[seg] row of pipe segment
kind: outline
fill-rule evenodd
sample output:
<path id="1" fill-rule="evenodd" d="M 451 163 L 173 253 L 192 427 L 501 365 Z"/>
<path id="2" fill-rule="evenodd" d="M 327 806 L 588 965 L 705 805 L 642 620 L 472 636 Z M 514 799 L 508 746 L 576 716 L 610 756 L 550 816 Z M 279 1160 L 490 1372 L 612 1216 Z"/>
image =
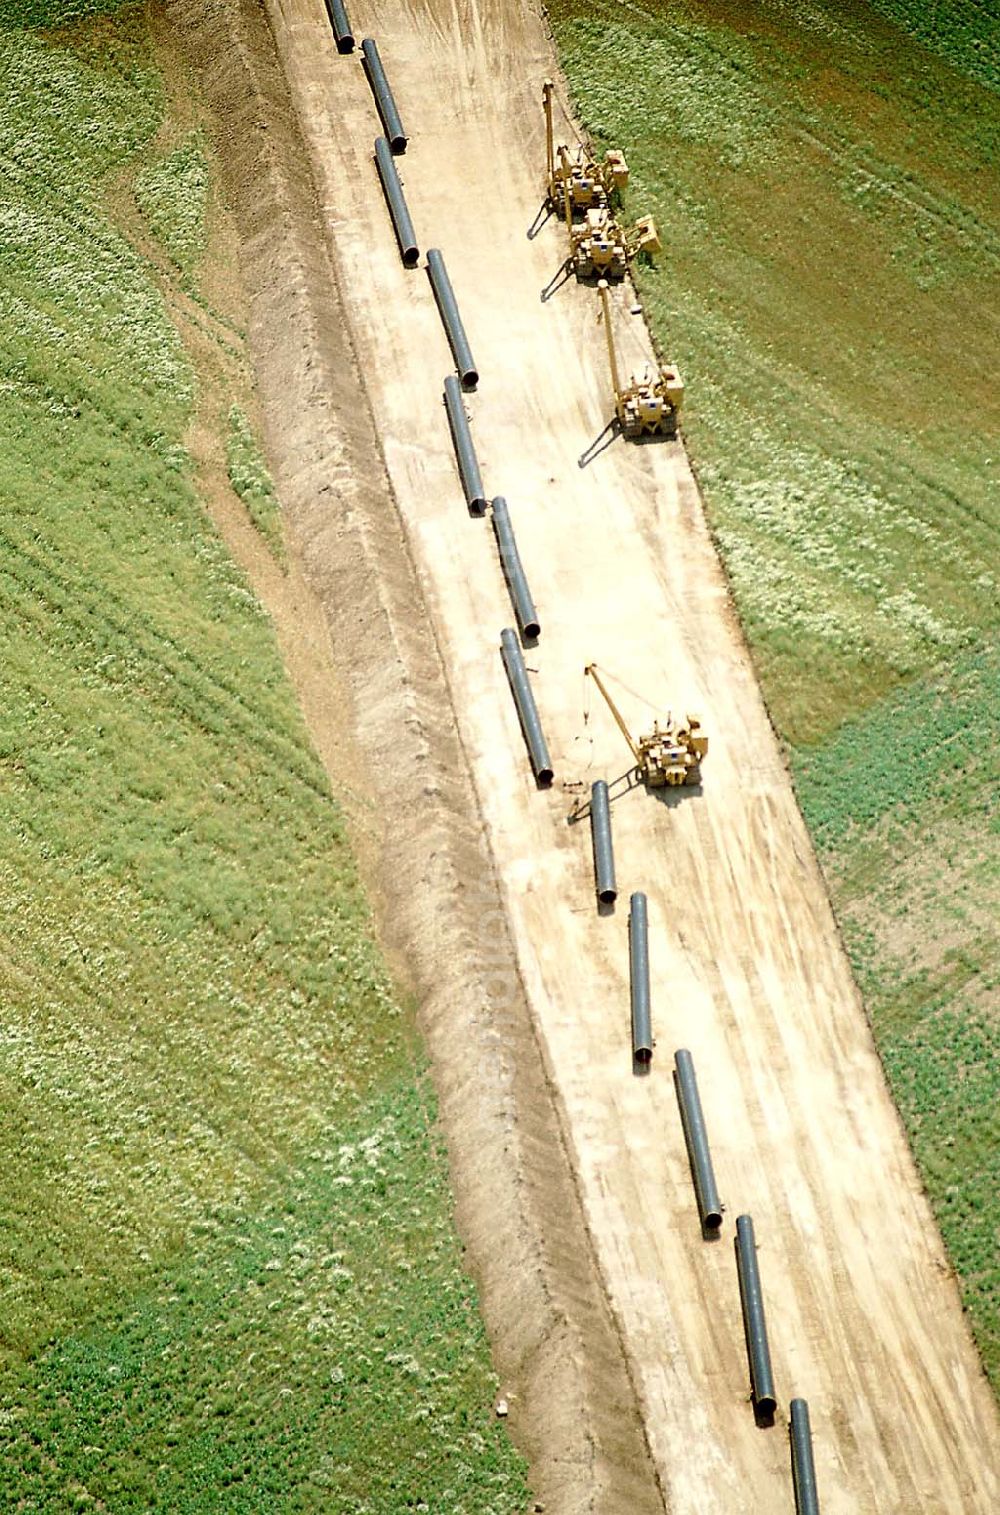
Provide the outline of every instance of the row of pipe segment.
<path id="1" fill-rule="evenodd" d="M 435 247 L 427 251 L 427 272 L 457 369 L 444 380 L 444 400 L 460 478 L 470 514 L 485 516 L 488 502 L 461 392 L 477 389 L 479 375 L 442 252 Z M 374 38 L 362 41 L 362 61 L 386 135 L 375 139 L 375 162 L 404 266 L 411 269 L 419 265 L 419 246 L 394 156 L 404 153 L 409 141 Z M 516 543 L 506 499 L 499 495 L 492 501 L 491 516 L 501 564 L 521 638 L 526 644 L 538 641 L 541 627 Z M 551 782 L 553 776 L 521 653 L 516 660 L 502 641 L 504 661 L 537 781 L 543 786 Z M 324 0 L 339 53 L 352 52 L 355 39 L 342 0 Z"/>
<path id="2" fill-rule="evenodd" d="M 749 1213 L 737 1217 L 734 1245 L 754 1415 L 760 1425 L 772 1425 L 777 1407 L 753 1221 Z M 721 1226 L 723 1217 L 692 1054 L 682 1047 L 675 1052 L 674 1083 L 703 1236 L 714 1236 Z M 647 896 L 639 890 L 631 895 L 628 921 L 632 1047 L 634 1064 L 648 1067 L 653 1051 L 651 1012 Z M 801 1398 L 791 1401 L 790 1439 L 796 1515 L 820 1515 L 807 1402 Z M 592 787 L 591 816 L 596 890 L 600 903 L 613 903 L 617 894 L 611 838 L 607 784 L 598 780 Z"/>
<path id="3" fill-rule="evenodd" d="M 519 629 L 504 627 L 499 648 L 536 782 L 541 788 L 550 786 L 555 775 L 520 645 L 536 643 L 542 630 L 518 550 L 506 498 L 497 495 L 489 506 L 500 563 Z M 457 370 L 444 380 L 444 399 L 459 475 L 470 515 L 484 517 L 488 503 L 461 391 L 475 390 L 480 379 L 441 250 L 428 250 L 427 271 Z M 363 64 L 385 132 L 375 143 L 375 160 L 404 266 L 411 269 L 419 264 L 419 249 L 394 157 L 405 152 L 408 140 L 374 39 L 362 41 Z M 772 1423 L 777 1408 L 752 1216 L 738 1216 L 734 1244 L 754 1411 L 760 1423 Z M 715 1235 L 722 1224 L 722 1212 L 692 1055 L 684 1048 L 675 1051 L 674 1083 L 703 1236 Z M 653 1054 L 647 897 L 642 891 L 631 893 L 628 923 L 632 1049 L 635 1067 L 648 1070 Z M 609 791 L 605 780 L 596 780 L 591 787 L 590 814 L 595 890 L 599 906 L 611 907 L 617 896 Z M 798 1397 L 790 1404 L 791 1463 L 797 1515 L 819 1515 L 808 1404 Z M 324 0 L 339 53 L 352 53 L 355 41 L 342 0 Z"/>
<path id="4" fill-rule="evenodd" d="M 751 1396 L 755 1418 L 761 1426 L 773 1424 L 777 1406 L 753 1219 L 748 1213 L 737 1217 L 734 1244 L 742 1316 L 750 1376 Z M 692 1055 L 686 1048 L 675 1051 L 674 1081 L 703 1234 L 709 1236 L 716 1234 L 722 1222 L 722 1207 L 718 1193 Z M 791 1400 L 789 1434 L 796 1515 L 819 1515 L 819 1508 L 808 1405 L 803 1398 Z"/>
<path id="5" fill-rule="evenodd" d="M 753 1219 L 748 1213 L 737 1217 L 734 1246 L 754 1415 L 759 1425 L 773 1424 L 777 1406 Z M 723 1209 L 718 1192 L 693 1060 L 687 1048 L 675 1051 L 674 1082 L 703 1235 L 713 1237 L 721 1226 Z M 808 1406 L 803 1398 L 792 1399 L 789 1432 L 796 1515 L 819 1515 L 819 1509 Z"/>
<path id="6" fill-rule="evenodd" d="M 777 1406 L 752 1216 L 745 1214 L 737 1218 L 734 1245 L 754 1415 L 759 1425 L 773 1424 Z M 675 1052 L 674 1083 L 703 1236 L 713 1237 L 721 1226 L 723 1217 L 692 1054 L 682 1047 Z M 653 1054 L 649 953 L 648 902 L 644 892 L 631 893 L 628 923 L 632 1052 L 636 1069 L 647 1071 Z M 803 1398 L 792 1399 L 789 1432 L 796 1515 L 820 1515 L 808 1407 Z M 605 780 L 596 780 L 591 787 L 590 816 L 595 890 L 599 906 L 613 905 L 617 892 L 608 786 Z"/>
<path id="7" fill-rule="evenodd" d="M 478 388 L 479 375 L 441 249 L 433 248 L 427 251 L 427 272 L 457 370 L 444 379 L 444 399 L 459 475 L 470 514 L 486 515 L 487 498 L 462 393 Z M 374 39 L 365 39 L 362 44 L 363 62 L 386 134 L 376 139 L 374 156 L 404 266 L 410 268 L 419 265 L 419 247 L 394 156 L 405 152 L 408 139 Z M 541 629 L 516 542 L 506 499 L 498 495 L 491 503 L 491 517 L 501 565 L 521 638 L 526 644 L 537 641 Z M 503 632 L 501 651 L 537 782 L 543 786 L 552 783 L 552 770 L 523 659 L 508 629 Z M 339 51 L 348 52 L 353 48 L 353 38 L 341 0 L 326 0 Z"/>
<path id="8" fill-rule="evenodd" d="M 399 154 L 405 152 L 407 140 L 398 110 L 382 64 L 376 42 L 371 37 L 362 40 L 362 62 L 376 101 L 376 105 L 392 152 Z M 325 0 L 325 5 L 338 52 L 342 54 L 352 53 L 355 46 L 353 31 L 342 0 Z"/>
<path id="9" fill-rule="evenodd" d="M 486 494 L 462 392 L 479 386 L 479 374 L 441 249 L 432 246 L 427 253 L 427 274 L 457 370 L 444 379 L 444 404 L 465 500 L 471 515 L 486 515 Z M 375 139 L 376 165 L 404 268 L 416 268 L 420 260 L 420 246 L 393 155 L 405 152 L 408 140 L 374 39 L 367 38 L 361 43 L 364 66 L 386 135 Z M 517 636 L 511 626 L 500 635 L 500 651 L 537 784 L 543 788 L 553 782 L 553 768 Z M 538 641 L 541 630 L 505 497 L 497 495 L 491 505 L 492 530 L 521 640 L 525 645 Z M 325 0 L 339 53 L 351 53 L 355 44 L 342 0 Z"/>

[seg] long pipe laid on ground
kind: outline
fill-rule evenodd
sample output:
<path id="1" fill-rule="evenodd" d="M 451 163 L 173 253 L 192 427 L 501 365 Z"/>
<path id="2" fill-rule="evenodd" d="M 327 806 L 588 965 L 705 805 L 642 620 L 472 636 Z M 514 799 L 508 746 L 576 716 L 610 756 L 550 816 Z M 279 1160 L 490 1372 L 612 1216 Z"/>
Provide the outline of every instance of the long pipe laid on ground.
<path id="1" fill-rule="evenodd" d="M 653 1055 L 653 1043 L 651 1025 L 650 990 L 648 941 L 647 896 L 637 891 L 630 896 L 629 940 L 633 1058 L 638 1062 L 649 1063 Z"/>
<path id="2" fill-rule="evenodd" d="M 440 249 L 428 249 L 427 258 L 428 273 L 446 332 L 456 363 L 458 374 L 464 389 L 473 390 L 478 385 L 479 375 L 471 351 L 449 276 Z"/>
<path id="3" fill-rule="evenodd" d="M 508 506 L 504 497 L 497 496 L 492 500 L 492 523 L 503 571 L 522 638 L 526 641 L 535 641 L 540 635 L 540 625 L 521 562 L 510 519 Z"/>
<path id="4" fill-rule="evenodd" d="M 376 162 L 400 249 L 403 265 L 408 268 L 416 267 L 419 258 L 419 249 L 397 169 L 388 142 L 384 136 L 379 136 L 375 143 Z"/>
<path id="5" fill-rule="evenodd" d="M 675 1053 L 674 1081 L 702 1227 L 707 1231 L 717 1230 L 722 1223 L 722 1210 L 717 1189 L 692 1056 L 688 1049 L 677 1049 Z"/>
<path id="6" fill-rule="evenodd" d="M 505 628 L 501 634 L 501 653 L 536 780 L 540 787 L 548 787 L 553 781 L 554 773 L 517 636 L 513 628 Z"/>
<path id="7" fill-rule="evenodd" d="M 480 516 L 485 514 L 487 503 L 458 378 L 454 375 L 448 375 L 444 382 L 445 402 L 459 469 L 468 507 L 472 514 Z"/>
<path id="8" fill-rule="evenodd" d="M 363 66 L 371 87 L 390 148 L 394 154 L 404 154 L 407 144 L 407 137 L 404 131 L 399 113 L 380 58 L 376 42 L 371 37 L 362 40 L 362 58 Z"/>
<path id="9" fill-rule="evenodd" d="M 338 52 L 342 54 L 351 53 L 354 49 L 355 41 L 343 0 L 325 0 L 326 8 L 336 43 Z"/>
<path id="10" fill-rule="evenodd" d="M 762 1418 L 774 1417 L 776 1402 L 762 1293 L 757 1258 L 753 1222 L 750 1214 L 737 1217 L 735 1245 L 741 1302 L 750 1371 L 751 1387 L 755 1412 Z"/>
<path id="11" fill-rule="evenodd" d="M 809 1411 L 807 1401 L 801 1398 L 791 1399 L 790 1440 L 796 1515 L 820 1515 L 820 1511 L 813 1456 Z"/>
<path id="12" fill-rule="evenodd" d="M 608 786 L 604 780 L 598 780 L 593 783 L 591 791 L 590 816 L 596 895 L 600 904 L 612 904 L 618 898 L 614 863 Z"/>

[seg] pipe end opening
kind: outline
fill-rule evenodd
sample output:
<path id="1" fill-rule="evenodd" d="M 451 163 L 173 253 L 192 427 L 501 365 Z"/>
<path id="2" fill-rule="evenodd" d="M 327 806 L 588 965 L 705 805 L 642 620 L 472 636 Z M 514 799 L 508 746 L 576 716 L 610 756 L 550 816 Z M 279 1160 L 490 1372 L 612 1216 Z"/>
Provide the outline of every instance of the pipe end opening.
<path id="1" fill-rule="evenodd" d="M 546 788 L 550 787 L 554 779 L 554 772 L 552 768 L 546 767 L 541 767 L 536 774 L 536 780 L 539 788 Z"/>
<path id="2" fill-rule="evenodd" d="M 653 1054 L 652 1049 L 648 1047 L 643 1046 L 634 1048 L 633 1055 L 634 1059 L 637 1063 L 646 1064 L 651 1063 Z"/>
<path id="3" fill-rule="evenodd" d="M 397 156 L 405 154 L 408 140 L 406 136 L 402 134 L 396 134 L 389 139 L 389 143 L 392 153 Z"/>
<path id="4" fill-rule="evenodd" d="M 479 381 L 479 372 L 472 367 L 463 371 L 460 377 L 463 389 L 467 391 L 472 391 L 477 388 Z"/>
<path id="5" fill-rule="evenodd" d="M 773 1423 L 777 1408 L 777 1401 L 774 1395 L 764 1395 L 759 1397 L 754 1396 L 754 1413 L 759 1422 L 766 1423 Z"/>
<path id="6" fill-rule="evenodd" d="M 412 245 L 404 248 L 402 252 L 402 260 L 405 267 L 410 268 L 415 268 L 419 261 L 419 251 L 418 247 Z"/>
<path id="7" fill-rule="evenodd" d="M 481 497 L 477 497 L 468 501 L 468 506 L 470 514 L 478 518 L 485 517 L 487 506 L 487 501 Z"/>
<path id="8" fill-rule="evenodd" d="M 720 1230 L 722 1223 L 722 1213 L 715 1211 L 711 1211 L 706 1214 L 703 1219 L 703 1226 L 706 1231 L 714 1232 Z"/>
<path id="9" fill-rule="evenodd" d="M 529 621 L 523 624 L 522 631 L 524 642 L 536 643 L 540 636 L 540 623 L 536 621 Z"/>
<path id="10" fill-rule="evenodd" d="M 344 55 L 352 53 L 355 47 L 355 41 L 352 35 L 341 36 L 337 40 L 337 50 L 339 54 Z"/>
<path id="11" fill-rule="evenodd" d="M 605 888 L 598 891 L 598 899 L 601 904 L 609 905 L 615 903 L 617 896 L 617 889 Z"/>

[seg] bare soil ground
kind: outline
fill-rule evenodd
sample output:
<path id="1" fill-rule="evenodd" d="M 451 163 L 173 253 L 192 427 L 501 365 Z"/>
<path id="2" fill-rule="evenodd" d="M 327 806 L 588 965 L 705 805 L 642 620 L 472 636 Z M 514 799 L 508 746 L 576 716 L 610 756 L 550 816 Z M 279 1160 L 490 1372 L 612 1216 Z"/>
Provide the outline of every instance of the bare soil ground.
<path id="1" fill-rule="evenodd" d="M 991 1512 L 1000 1506 L 999 1423 L 874 1047 L 679 444 L 609 445 L 584 469 L 576 461 L 609 419 L 609 388 L 595 294 L 570 284 L 539 300 L 564 253 L 556 224 L 527 239 L 539 205 L 543 148 L 539 84 L 555 67 L 540 15 L 509 2 L 352 5 L 357 36 L 376 35 L 412 142 L 400 165 L 421 246 L 442 247 L 484 379 L 468 403 L 488 490 L 508 497 L 544 630 L 528 661 L 558 776 L 550 792 L 535 789 L 498 652 L 500 628 L 512 621 L 488 523 L 466 516 L 440 396 L 450 357 L 424 270 L 403 270 L 371 158 L 378 121 L 358 58 L 336 55 L 321 0 L 266 0 L 291 99 L 253 4 L 170 0 L 166 14 L 196 63 L 229 141 L 230 198 L 238 210 L 269 449 L 310 588 L 324 608 L 363 771 L 369 771 L 385 927 L 418 990 L 442 1099 L 463 1226 L 503 1373 L 515 1385 L 514 1422 L 549 1510 L 779 1511 L 792 1508 L 784 1414 L 792 1394 L 809 1399 L 825 1512 Z M 605 918 L 594 909 L 587 826 L 568 821 L 579 786 L 626 770 L 623 741 L 581 671 L 592 657 L 659 704 L 701 711 L 712 738 L 703 793 L 619 792 L 613 811 L 622 902 Z M 751 1415 L 730 1220 L 744 1210 L 755 1217 L 781 1412 L 775 1429 L 758 1430 Z M 728 1218 L 721 1242 L 701 1239 L 669 1067 L 676 1046 L 694 1052 Z M 627 893 L 649 895 L 656 1055 L 650 1077 L 633 1077 L 628 1028 Z M 616 327 L 628 366 L 642 365 L 648 342 L 626 291 L 616 293 Z M 294 640 L 301 597 L 274 608 L 280 632 Z M 304 692 L 316 727 L 339 717 Z M 640 726 L 649 712 L 622 696 Z"/>

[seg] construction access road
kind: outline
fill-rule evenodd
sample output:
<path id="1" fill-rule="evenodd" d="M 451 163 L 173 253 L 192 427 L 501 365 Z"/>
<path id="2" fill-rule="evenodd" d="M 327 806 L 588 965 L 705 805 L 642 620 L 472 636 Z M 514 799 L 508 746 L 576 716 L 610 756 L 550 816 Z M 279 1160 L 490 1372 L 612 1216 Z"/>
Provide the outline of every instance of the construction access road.
<path id="1" fill-rule="evenodd" d="M 809 1400 L 824 1515 L 990 1515 L 1000 1507 L 998 1416 L 962 1317 L 957 1290 L 887 1089 L 805 829 L 750 664 L 681 443 L 612 441 L 578 466 L 611 417 L 610 386 L 596 294 L 571 282 L 540 298 L 564 258 L 564 232 L 553 218 L 530 239 L 543 187 L 542 81 L 556 67 L 540 15 L 513 0 L 354 1 L 355 35 L 376 37 L 411 142 L 399 165 L 420 246 L 442 248 L 482 377 L 467 403 L 488 493 L 506 495 L 544 629 L 527 659 L 557 778 L 548 792 L 535 788 L 499 654 L 500 630 L 513 621 L 488 522 L 466 514 L 442 402 L 442 381 L 452 362 L 424 267 L 404 271 L 372 159 L 378 119 L 359 59 L 336 54 L 322 0 L 268 0 L 268 10 L 312 161 L 327 237 L 386 467 L 448 676 L 449 689 L 597 1261 L 628 1363 L 665 1508 L 678 1515 L 772 1515 L 792 1507 L 785 1422 L 789 1397 Z M 570 820 L 579 789 L 631 766 L 621 737 L 582 670 L 592 658 L 660 707 L 700 712 L 711 740 L 702 792 L 614 787 L 613 819 L 621 900 L 613 913 L 596 912 L 587 826 Z M 744 1211 L 754 1217 L 780 1409 L 777 1426 L 758 1429 L 751 1410 L 732 1238 L 734 1216 Z M 727 1219 L 719 1242 L 700 1234 L 670 1069 L 674 1048 L 693 1051 Z M 630 1051 L 627 894 L 649 895 L 655 1056 L 649 1076 L 635 1077 Z M 626 368 L 643 367 L 649 343 L 628 287 L 614 292 L 614 322 Z M 624 711 L 641 729 L 652 712 L 624 693 Z M 699 374 L 688 374 L 688 404 L 697 407 Z"/>

